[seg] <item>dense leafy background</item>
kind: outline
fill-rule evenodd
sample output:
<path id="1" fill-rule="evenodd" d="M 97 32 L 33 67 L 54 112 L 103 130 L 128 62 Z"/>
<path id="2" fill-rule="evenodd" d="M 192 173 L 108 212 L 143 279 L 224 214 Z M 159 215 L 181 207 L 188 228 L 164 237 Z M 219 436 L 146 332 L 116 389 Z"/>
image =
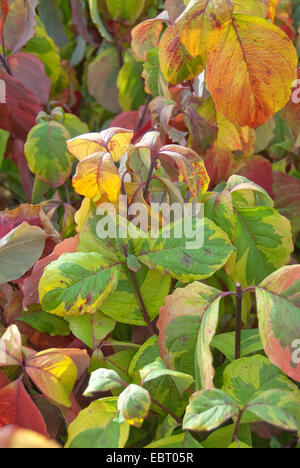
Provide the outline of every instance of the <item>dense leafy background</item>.
<path id="1" fill-rule="evenodd" d="M 299 53 L 300 0 L 24 0 L 0 0 L 0 233 L 0 447 L 197 448 L 300 448 L 300 299 L 300 85 L 295 85 Z M 194 226 L 204 224 L 204 248 L 187 250 L 185 238 L 177 239 L 171 225 L 171 239 L 99 239 L 96 233 L 99 202 L 116 204 L 120 194 L 127 193 L 130 206 L 135 200 L 149 209 L 150 202 L 204 202 L 205 219 L 194 219 Z M 128 221 L 118 216 L 113 222 L 126 228 Z M 169 224 L 163 216 L 156 215 L 160 227 Z M 147 233 L 149 224 L 139 227 Z"/>

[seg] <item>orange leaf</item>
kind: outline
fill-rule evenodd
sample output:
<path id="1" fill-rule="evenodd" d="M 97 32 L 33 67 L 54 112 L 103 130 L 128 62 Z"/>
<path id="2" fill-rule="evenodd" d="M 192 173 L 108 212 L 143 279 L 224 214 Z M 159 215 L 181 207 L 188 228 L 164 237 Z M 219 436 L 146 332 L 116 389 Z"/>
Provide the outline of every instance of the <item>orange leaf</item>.
<path id="1" fill-rule="evenodd" d="M 247 125 L 254 128 L 264 123 L 287 103 L 290 97 L 292 83 L 296 78 L 297 56 L 295 48 L 287 36 L 276 26 L 265 19 L 236 14 L 231 22 L 225 25 L 220 33 L 219 38 L 215 46 L 209 53 L 208 58 L 206 79 L 208 88 L 215 102 L 217 111 L 233 123 L 242 127 Z"/>
<path id="2" fill-rule="evenodd" d="M 147 57 L 147 53 L 154 48 L 158 46 L 159 42 L 160 35 L 162 31 L 163 27 L 163 21 L 159 18 L 155 18 L 144 21 L 140 24 L 135 27 L 132 31 L 132 47 L 137 56 L 146 62 Z"/>
<path id="3" fill-rule="evenodd" d="M 203 71 L 204 67 L 202 60 L 200 56 L 192 57 L 182 44 L 180 41 L 179 35 L 175 26 L 169 26 L 164 33 L 160 41 L 159 48 L 159 57 L 161 70 L 166 80 L 172 84 L 178 84 L 192 79 L 198 75 Z"/>

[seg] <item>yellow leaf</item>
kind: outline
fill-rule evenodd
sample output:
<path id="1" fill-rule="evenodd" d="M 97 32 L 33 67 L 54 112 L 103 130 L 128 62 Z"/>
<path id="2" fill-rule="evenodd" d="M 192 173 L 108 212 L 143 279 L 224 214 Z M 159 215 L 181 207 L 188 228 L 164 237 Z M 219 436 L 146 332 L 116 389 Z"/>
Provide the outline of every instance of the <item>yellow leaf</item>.
<path id="1" fill-rule="evenodd" d="M 119 161 L 126 151 L 133 137 L 133 131 L 120 128 L 109 128 L 109 129 L 99 133 L 93 133 L 82 135 L 68 141 L 67 144 L 69 152 L 71 153 L 80 161 L 88 156 L 101 152 L 109 152 L 115 162 Z"/>
<path id="2" fill-rule="evenodd" d="M 207 87 L 213 98 L 218 112 L 236 125 L 256 128 L 266 122 L 271 116 L 284 107 L 290 97 L 292 84 L 297 76 L 297 56 L 296 51 L 292 43 L 283 31 L 265 19 L 236 14 L 231 22 L 223 26 L 217 42 L 208 56 L 206 82 Z"/>
<path id="3" fill-rule="evenodd" d="M 110 154 L 109 153 L 99 152 L 85 158 L 78 164 L 76 173 L 73 179 L 73 186 L 77 193 L 91 199 L 104 193 L 108 197 L 110 201 L 114 202 L 118 199 L 121 187 L 121 180 L 117 169 Z"/>

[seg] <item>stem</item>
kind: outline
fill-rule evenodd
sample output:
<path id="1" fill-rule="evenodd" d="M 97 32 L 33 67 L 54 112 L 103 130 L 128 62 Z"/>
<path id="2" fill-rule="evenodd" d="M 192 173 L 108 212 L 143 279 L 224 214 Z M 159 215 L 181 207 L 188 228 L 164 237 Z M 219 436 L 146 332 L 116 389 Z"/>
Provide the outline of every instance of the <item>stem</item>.
<path id="1" fill-rule="evenodd" d="M 5 49 L 4 35 L 2 38 L 2 49 L 3 55 L 0 54 L 0 59 L 5 69 L 9 75 L 13 76 L 12 72 L 11 71 L 8 63 L 6 54 Z"/>
<path id="2" fill-rule="evenodd" d="M 70 205 L 71 205 L 71 201 L 69 189 L 67 181 L 64 185 L 65 189 L 67 203 Z"/>
<path id="3" fill-rule="evenodd" d="M 236 288 L 236 334 L 235 355 L 235 360 L 240 359 L 241 355 L 241 342 L 242 320 L 242 308 L 243 290 L 240 283 L 237 283 Z"/>
<path id="4" fill-rule="evenodd" d="M 240 410 L 239 413 L 235 426 L 234 434 L 233 435 L 232 442 L 238 442 L 238 434 L 244 410 Z"/>
<path id="5" fill-rule="evenodd" d="M 151 398 L 152 403 L 153 403 L 159 407 L 165 412 L 168 414 L 180 424 L 182 424 L 182 419 L 180 418 L 174 413 L 156 400 L 152 397 Z"/>
<path id="6" fill-rule="evenodd" d="M 152 96 L 150 95 L 148 95 L 147 100 L 145 105 L 144 110 L 142 114 L 137 127 L 135 131 L 137 132 L 138 131 L 142 128 L 143 123 L 147 113 L 149 105 L 152 99 Z"/>
<path id="7" fill-rule="evenodd" d="M 153 175 L 154 170 L 158 155 L 155 155 L 152 159 L 150 168 L 148 176 L 145 187 L 144 194 L 144 199 L 147 201 L 149 193 L 150 186 Z"/>
<path id="8" fill-rule="evenodd" d="M 137 281 L 135 273 L 133 271 L 129 270 L 130 275 L 139 301 L 144 319 L 147 324 L 148 328 L 152 335 L 156 335 L 158 334 L 154 326 L 149 317 L 145 304 L 141 295 L 140 289 Z"/>

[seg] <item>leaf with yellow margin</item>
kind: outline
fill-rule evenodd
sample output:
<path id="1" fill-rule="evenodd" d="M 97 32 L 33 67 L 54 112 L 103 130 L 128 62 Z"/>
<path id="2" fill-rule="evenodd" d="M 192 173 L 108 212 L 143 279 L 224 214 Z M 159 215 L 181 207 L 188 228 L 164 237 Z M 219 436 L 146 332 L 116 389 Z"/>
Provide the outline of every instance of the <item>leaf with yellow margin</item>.
<path id="1" fill-rule="evenodd" d="M 213 98 L 217 111 L 233 123 L 242 127 L 247 125 L 255 128 L 266 122 L 271 116 L 284 107 L 290 97 L 292 84 L 297 76 L 297 56 L 296 51 L 292 43 L 283 31 L 267 20 L 261 18 L 238 14 L 234 14 L 231 22 L 223 26 L 217 41 L 208 54 L 206 82 L 207 87 Z"/>

